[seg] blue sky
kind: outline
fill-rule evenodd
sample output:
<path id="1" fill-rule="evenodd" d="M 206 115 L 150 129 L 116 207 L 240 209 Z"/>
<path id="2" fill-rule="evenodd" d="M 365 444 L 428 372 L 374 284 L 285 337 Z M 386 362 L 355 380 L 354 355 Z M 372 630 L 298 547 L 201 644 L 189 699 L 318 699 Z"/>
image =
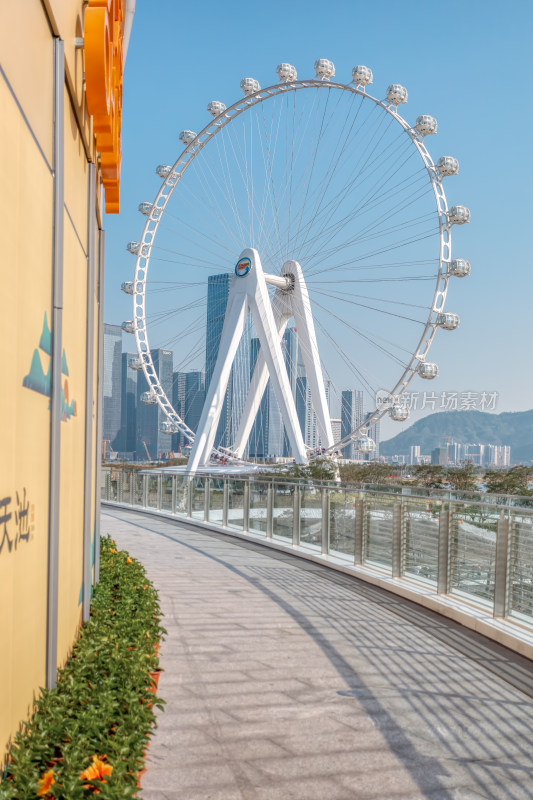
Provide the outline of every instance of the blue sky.
<path id="1" fill-rule="evenodd" d="M 417 385 L 417 390 L 499 392 L 497 411 L 516 411 L 532 408 L 533 383 L 530 351 L 531 258 L 527 240 L 530 233 L 531 203 L 527 184 L 531 179 L 530 141 L 532 122 L 530 87 L 533 3 L 514 0 L 505 5 L 492 1 L 470 0 L 461 4 L 379 1 L 373 3 L 341 2 L 330 4 L 297 1 L 287 4 L 214 3 L 184 4 L 138 0 L 125 70 L 123 117 L 122 199 L 120 216 L 106 216 L 106 288 L 105 321 L 118 323 L 131 317 L 130 301 L 120 290 L 120 281 L 131 279 L 134 260 L 125 250 L 126 242 L 140 237 L 144 220 L 136 209 L 141 200 L 153 200 L 160 183 L 153 170 L 158 163 L 173 163 L 181 149 L 177 134 L 184 128 L 200 129 L 208 122 L 207 101 L 220 98 L 228 105 L 240 97 L 239 81 L 245 76 L 257 77 L 263 86 L 276 82 L 275 65 L 284 60 L 297 66 L 299 77 L 312 77 L 315 58 L 325 57 L 335 62 L 337 79 L 349 83 L 353 64 L 365 64 L 374 70 L 373 94 L 383 97 L 388 83 L 399 82 L 409 89 L 409 103 L 401 111 L 410 122 L 423 112 L 434 115 L 440 128 L 428 145 L 433 156 L 453 154 L 460 160 L 460 174 L 445 184 L 449 203 L 470 206 L 473 222 L 454 231 L 453 257 L 465 257 L 472 262 L 472 276 L 452 283 L 445 308 L 461 315 L 461 327 L 455 332 L 439 332 L 430 357 L 440 365 L 440 376 L 430 387 Z M 397 425 L 385 435 L 398 433 L 403 426 Z"/>

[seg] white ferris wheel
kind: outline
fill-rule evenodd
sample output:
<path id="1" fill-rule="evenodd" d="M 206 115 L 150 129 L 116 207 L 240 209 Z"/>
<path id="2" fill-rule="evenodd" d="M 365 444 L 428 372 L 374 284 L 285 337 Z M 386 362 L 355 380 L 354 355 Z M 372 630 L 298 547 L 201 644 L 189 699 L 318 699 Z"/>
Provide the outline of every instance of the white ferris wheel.
<path id="1" fill-rule="evenodd" d="M 461 204 L 448 208 L 442 179 L 458 174 L 458 159 L 448 155 L 432 161 L 424 139 L 437 132 L 437 120 L 421 114 L 412 126 L 397 111 L 408 100 L 405 86 L 390 84 L 382 100 L 368 93 L 374 74 L 366 65 L 353 67 L 351 83 L 337 82 L 333 62 L 318 58 L 313 79 L 299 80 L 294 66 L 282 62 L 277 68 L 279 82 L 264 89 L 251 77 L 240 81 L 244 97 L 228 107 L 218 100 L 207 104 L 212 120 L 198 133 L 184 129 L 179 136 L 183 147 L 175 163 L 156 167 L 162 182 L 154 201 L 139 204 L 146 221 L 141 239 L 126 246 L 136 258 L 134 278 L 121 286 L 133 299 L 133 319 L 123 323 L 124 330 L 135 335 L 137 354 L 130 367 L 143 371 L 149 388 L 140 399 L 160 407 L 161 431 L 181 435 L 193 446 L 188 466 L 193 470 L 214 460 L 246 460 L 265 413 L 265 396 L 278 408 L 287 453 L 299 462 L 326 455 L 337 457 L 349 446 L 366 455 L 375 451 L 370 429 L 387 413 L 395 421 L 405 421 L 410 412 L 402 397 L 414 377 L 430 380 L 438 376 L 438 366 L 427 357 L 438 328 L 452 330 L 460 326 L 457 314 L 444 310 L 450 278 L 469 275 L 469 261 L 451 258 L 451 228 L 470 221 L 470 210 Z M 174 348 L 178 370 L 205 370 L 205 403 L 194 431 L 155 366 L 151 348 Z M 332 427 L 332 405 L 341 417 L 344 394 L 351 387 L 362 395 L 369 413 L 353 418 L 349 431 Z M 301 409 L 314 420 L 315 439 L 306 439 Z M 375 397 L 386 394 L 389 402 L 377 403 Z"/>

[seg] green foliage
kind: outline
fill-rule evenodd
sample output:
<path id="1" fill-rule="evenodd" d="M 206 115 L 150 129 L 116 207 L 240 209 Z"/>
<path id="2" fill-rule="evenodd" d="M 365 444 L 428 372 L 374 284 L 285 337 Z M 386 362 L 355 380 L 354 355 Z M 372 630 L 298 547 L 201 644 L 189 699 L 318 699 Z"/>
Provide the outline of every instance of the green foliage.
<path id="1" fill-rule="evenodd" d="M 438 465 L 419 465 L 414 469 L 415 485 L 422 486 L 429 488 L 443 488 L 447 479 L 447 476 L 443 467 Z"/>
<path id="2" fill-rule="evenodd" d="M 452 489 L 463 491 L 470 491 L 476 489 L 476 482 L 478 479 L 478 471 L 474 465 L 469 461 L 460 467 L 447 469 L 446 480 Z"/>
<path id="3" fill-rule="evenodd" d="M 340 477 L 343 482 L 359 484 L 374 483 L 378 483 L 382 484 L 391 482 L 395 483 L 399 481 L 399 476 L 391 466 L 377 462 L 368 462 L 364 464 L 348 464 L 340 466 Z"/>
<path id="4" fill-rule="evenodd" d="M 525 496 L 532 496 L 533 492 L 529 487 L 529 483 L 533 478 L 533 468 L 526 466 L 516 466 L 506 470 L 490 471 L 485 474 L 485 479 L 487 491 L 494 494 L 505 494 Z"/>
<path id="5" fill-rule="evenodd" d="M 313 481 L 330 481 L 335 480 L 336 472 L 336 463 L 329 459 L 325 458 L 312 461 L 305 465 L 293 464 L 287 466 L 276 472 L 270 471 L 265 475 L 268 477 L 279 477 L 288 480 Z"/>
<path id="6" fill-rule="evenodd" d="M 57 689 L 43 689 L 32 718 L 15 738 L 5 779 L 0 785 L 0 800 L 35 800 L 41 785 L 37 781 L 51 769 L 54 781 L 45 797 L 66 800 L 79 800 L 98 794 L 104 800 L 133 797 L 137 791 L 137 774 L 144 766 L 144 751 L 155 719 L 153 705 L 161 708 L 163 702 L 154 695 L 155 686 L 148 673 L 158 670 L 157 644 L 163 632 L 157 592 L 147 578 L 143 566 L 123 551 L 117 551 L 115 543 L 108 536 L 101 540 L 101 560 L 100 581 L 95 588 L 89 621 L 83 625 L 69 661 L 59 673 Z M 113 770 L 103 779 L 82 779 L 80 774 L 90 766 L 95 755 Z"/>

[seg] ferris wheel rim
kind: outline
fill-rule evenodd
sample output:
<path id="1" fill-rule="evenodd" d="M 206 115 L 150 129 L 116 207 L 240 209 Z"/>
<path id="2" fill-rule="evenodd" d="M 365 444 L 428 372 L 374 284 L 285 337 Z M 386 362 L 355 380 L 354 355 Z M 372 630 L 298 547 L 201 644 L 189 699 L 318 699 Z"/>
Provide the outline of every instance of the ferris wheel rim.
<path id="1" fill-rule="evenodd" d="M 424 137 L 399 114 L 397 106 L 375 97 L 355 83 L 345 84 L 335 81 L 315 78 L 308 80 L 291 80 L 260 89 L 238 100 L 211 120 L 182 151 L 159 188 L 144 227 L 135 264 L 132 296 L 134 333 L 137 351 L 149 389 L 168 421 L 192 443 L 196 435 L 177 413 L 162 387 L 154 367 L 148 340 L 145 306 L 146 284 L 152 248 L 159 225 L 169 200 L 190 165 L 208 143 L 221 131 L 242 114 L 266 100 L 293 91 L 312 88 L 326 88 L 349 92 L 371 101 L 394 119 L 408 136 L 421 157 L 433 189 L 439 225 L 439 263 L 431 308 L 422 333 L 411 359 L 389 394 L 392 398 L 402 395 L 417 373 L 417 366 L 425 360 L 437 331 L 437 315 L 443 311 L 447 295 L 449 280 L 447 264 L 451 263 L 451 224 L 448 218 L 448 207 L 441 177 L 424 142 Z M 360 434 L 365 435 L 387 412 L 388 408 L 376 409 L 365 420 L 347 436 L 317 454 L 309 448 L 309 456 L 321 457 L 337 455 Z M 243 463 L 247 460 L 233 455 L 230 448 L 219 446 L 213 449 L 220 457 Z"/>

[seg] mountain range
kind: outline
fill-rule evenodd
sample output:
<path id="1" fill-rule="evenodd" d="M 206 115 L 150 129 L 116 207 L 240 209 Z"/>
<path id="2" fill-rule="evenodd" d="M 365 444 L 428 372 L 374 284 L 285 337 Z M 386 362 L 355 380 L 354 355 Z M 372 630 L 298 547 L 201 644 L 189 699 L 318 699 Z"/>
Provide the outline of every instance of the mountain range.
<path id="1" fill-rule="evenodd" d="M 437 412 L 420 419 L 396 436 L 380 443 L 380 454 L 388 456 L 395 455 L 409 455 L 410 446 L 420 445 L 422 454 L 429 455 L 434 448 L 438 447 L 444 437 L 450 437 L 453 441 L 463 444 L 474 443 L 504 445 L 510 445 L 512 463 L 526 463 L 533 460 L 533 409 L 521 412 L 506 412 L 495 414 L 473 410 L 461 411 Z"/>

